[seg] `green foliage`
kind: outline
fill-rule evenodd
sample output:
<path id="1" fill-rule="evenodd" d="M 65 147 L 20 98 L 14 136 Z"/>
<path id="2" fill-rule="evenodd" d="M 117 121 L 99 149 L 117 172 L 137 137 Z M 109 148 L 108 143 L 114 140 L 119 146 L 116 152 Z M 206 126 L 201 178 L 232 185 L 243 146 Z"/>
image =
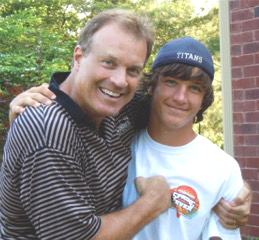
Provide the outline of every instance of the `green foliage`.
<path id="1" fill-rule="evenodd" d="M 47 0 L 43 1 L 31 0 L 2 0 L 0 6 L 0 84 L 1 104 L 10 102 L 8 101 L 16 94 L 7 90 L 14 86 L 19 86 L 23 89 L 48 81 L 51 74 L 56 71 L 69 71 L 74 47 L 77 41 L 76 37 L 79 31 L 90 18 L 99 12 L 109 8 L 113 8 L 117 7 L 130 9 L 142 15 L 148 16 L 155 25 L 157 31 L 156 40 L 151 57 L 147 65 L 146 70 L 148 70 L 160 47 L 168 41 L 172 39 L 186 35 L 190 35 L 200 40 L 208 46 L 213 54 L 216 64 L 219 60 L 218 8 L 214 8 L 207 13 L 201 9 L 201 15 L 196 14 L 189 0 L 105 0 L 101 1 L 91 0 Z M 206 118 L 200 126 L 200 132 L 208 137 L 213 141 L 221 146 L 223 143 L 222 131 L 220 81 L 218 77 L 214 82 L 216 90 L 216 95 L 217 99 L 213 107 L 208 112 Z M 5 108 L 1 108 L 0 117 L 0 131 L 6 130 L 7 111 L 8 106 L 5 104 Z"/>
<path id="2" fill-rule="evenodd" d="M 208 138 L 214 143 L 216 144 L 223 149 L 224 147 L 223 125 L 222 120 L 222 100 L 221 87 L 221 83 L 219 79 L 219 73 L 216 73 L 215 77 L 213 82 L 215 99 L 214 102 L 210 108 L 206 111 L 204 115 L 204 119 L 201 123 L 197 124 L 196 124 L 195 128 L 196 132 Z"/>
<path id="3" fill-rule="evenodd" d="M 72 51 L 75 44 L 75 36 L 69 32 L 77 31 L 76 27 L 70 28 L 73 23 L 78 26 L 79 22 L 76 13 L 68 11 L 61 5 L 56 5 L 62 1 L 45 1 L 50 5 L 44 5 L 39 1 L 11 1 L 11 3 L 3 4 L 0 9 L 0 22 L 1 20 L 0 35 L 1 56 L 0 63 L 1 68 L 0 77 L 1 90 L 5 90 L 7 85 L 16 85 L 29 86 L 48 81 L 50 74 L 56 70 L 69 70 L 69 59 L 71 59 Z"/>

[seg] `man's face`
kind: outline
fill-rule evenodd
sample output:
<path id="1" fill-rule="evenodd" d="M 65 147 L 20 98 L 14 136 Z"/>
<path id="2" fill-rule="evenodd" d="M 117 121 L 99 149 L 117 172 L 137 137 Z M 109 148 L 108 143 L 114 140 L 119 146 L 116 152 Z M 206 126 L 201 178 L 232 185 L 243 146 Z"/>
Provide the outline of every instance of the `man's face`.
<path id="1" fill-rule="evenodd" d="M 73 98 L 80 106 L 92 119 L 96 124 L 98 126 L 105 116 L 115 116 L 133 97 L 143 69 L 147 53 L 147 44 L 145 39 L 137 39 L 134 35 L 123 30 L 114 22 L 103 27 L 94 34 L 90 52 L 86 55 L 83 54 L 80 46 L 75 47 L 75 64 L 74 69 L 76 72 L 76 77 L 72 94 Z"/>
<path id="2" fill-rule="evenodd" d="M 164 76 L 159 79 L 157 84 L 152 94 L 151 117 L 152 126 L 163 129 L 168 130 L 192 130 L 192 127 L 194 118 L 200 109 L 201 107 L 205 92 L 200 83 L 192 79 L 185 81 L 168 76 Z M 198 70 L 195 67 L 193 71 Z"/>

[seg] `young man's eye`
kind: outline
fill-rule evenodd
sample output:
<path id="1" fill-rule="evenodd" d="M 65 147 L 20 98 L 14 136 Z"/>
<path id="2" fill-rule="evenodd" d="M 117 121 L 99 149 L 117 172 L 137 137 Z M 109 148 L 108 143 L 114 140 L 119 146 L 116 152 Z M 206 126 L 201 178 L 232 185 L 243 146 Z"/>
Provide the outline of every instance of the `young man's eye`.
<path id="1" fill-rule="evenodd" d="M 167 78 L 166 83 L 172 86 L 176 85 L 176 81 L 172 79 L 168 79 Z"/>
<path id="2" fill-rule="evenodd" d="M 196 86 L 191 86 L 191 90 L 196 93 L 197 93 L 201 92 L 201 88 Z"/>

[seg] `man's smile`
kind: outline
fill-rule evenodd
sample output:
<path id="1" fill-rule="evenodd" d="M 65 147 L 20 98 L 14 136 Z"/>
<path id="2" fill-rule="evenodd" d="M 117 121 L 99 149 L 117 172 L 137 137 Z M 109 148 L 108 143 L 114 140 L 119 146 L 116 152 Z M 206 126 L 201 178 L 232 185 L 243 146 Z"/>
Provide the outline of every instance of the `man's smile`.
<path id="1" fill-rule="evenodd" d="M 103 88 L 100 87 L 101 92 L 102 92 L 107 95 L 111 97 L 118 98 L 121 96 L 122 96 L 122 94 L 114 92 L 110 90 Z"/>

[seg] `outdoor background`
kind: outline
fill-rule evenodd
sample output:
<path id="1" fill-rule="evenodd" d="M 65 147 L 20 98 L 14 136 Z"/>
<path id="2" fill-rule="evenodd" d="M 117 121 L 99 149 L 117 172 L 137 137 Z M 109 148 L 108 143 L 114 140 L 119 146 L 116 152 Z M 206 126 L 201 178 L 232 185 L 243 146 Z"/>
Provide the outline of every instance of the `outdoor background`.
<path id="1" fill-rule="evenodd" d="M 156 0 L 145 1 L 123 0 L 100 1 L 88 0 L 47 0 L 43 1 L 31 0 L 3 0 L 0 4 L 0 118 L 0 162 L 2 158 L 3 146 L 9 126 L 8 121 L 8 114 L 9 102 L 19 93 L 29 87 L 38 85 L 44 82 L 49 82 L 51 74 L 57 71 L 69 71 L 73 50 L 76 44 L 78 32 L 90 18 L 99 12 L 109 8 L 113 8 L 117 7 L 129 9 L 142 15 L 147 15 L 151 21 L 155 24 L 157 30 L 156 35 L 156 39 L 152 55 L 146 68 L 148 70 L 156 54 L 161 46 L 172 39 L 188 35 L 192 36 L 198 39 L 208 46 L 212 53 L 215 61 L 215 65 L 217 73 L 214 81 L 214 85 L 216 98 L 214 105 L 208 112 L 203 122 L 197 127 L 197 131 L 206 136 L 221 147 L 223 146 L 222 114 L 221 95 L 221 84 L 219 71 L 219 40 L 218 7 L 214 1 L 167 0 L 168 1 Z"/>
<path id="2" fill-rule="evenodd" d="M 15 95 L 28 88 L 49 81 L 51 74 L 57 71 L 69 71 L 73 52 L 77 39 L 78 32 L 90 18 L 99 12 L 109 8 L 119 7 L 129 9 L 143 15 L 147 15 L 157 28 L 157 36 L 151 57 L 145 70 L 148 70 L 156 54 L 161 46 L 172 39 L 188 35 L 192 36 L 203 42 L 212 52 L 215 64 L 216 75 L 213 83 L 215 91 L 215 102 L 206 114 L 205 119 L 201 124 L 196 126 L 196 131 L 210 139 L 223 149 L 222 102 L 220 71 L 219 26 L 219 15 L 218 3 L 220 3 L 220 19 L 224 27 L 230 27 L 230 36 L 221 35 L 221 39 L 229 39 L 230 49 L 231 67 L 223 65 L 223 69 L 229 68 L 232 76 L 223 80 L 232 82 L 232 96 L 233 104 L 234 156 L 240 165 L 244 179 L 249 183 L 253 191 L 253 200 L 248 223 L 241 231 L 243 240 L 258 240 L 259 232 L 259 113 L 259 0 L 112 0 L 108 1 L 82 0 L 0 0 L 0 165 L 2 157 L 3 147 L 9 127 L 8 120 L 8 105 Z M 228 46 L 222 45 L 222 50 L 229 51 Z M 229 10 L 222 12 L 223 6 L 227 5 Z M 230 24 L 225 23 L 226 19 L 230 19 Z"/>

